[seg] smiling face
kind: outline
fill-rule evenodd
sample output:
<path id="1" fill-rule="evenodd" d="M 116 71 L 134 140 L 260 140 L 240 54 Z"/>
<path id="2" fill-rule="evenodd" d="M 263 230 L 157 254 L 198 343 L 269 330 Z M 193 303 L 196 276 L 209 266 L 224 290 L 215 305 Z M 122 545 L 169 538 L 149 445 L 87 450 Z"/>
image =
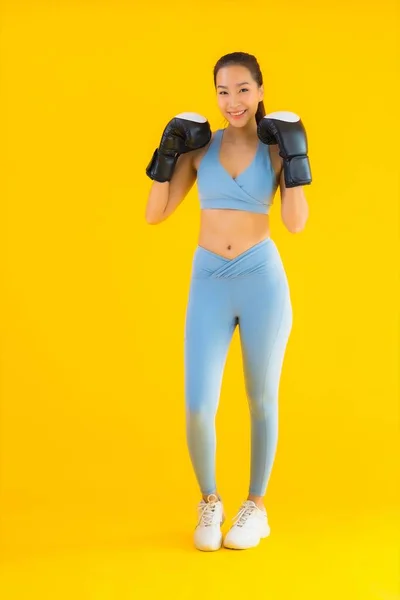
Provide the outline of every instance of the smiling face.
<path id="1" fill-rule="evenodd" d="M 220 68 L 216 76 L 216 88 L 218 103 L 221 112 L 231 125 L 235 127 L 242 127 L 255 118 L 259 102 L 263 99 L 264 93 L 263 86 L 259 86 L 252 76 L 250 71 L 246 67 L 238 65 L 233 65 Z"/>

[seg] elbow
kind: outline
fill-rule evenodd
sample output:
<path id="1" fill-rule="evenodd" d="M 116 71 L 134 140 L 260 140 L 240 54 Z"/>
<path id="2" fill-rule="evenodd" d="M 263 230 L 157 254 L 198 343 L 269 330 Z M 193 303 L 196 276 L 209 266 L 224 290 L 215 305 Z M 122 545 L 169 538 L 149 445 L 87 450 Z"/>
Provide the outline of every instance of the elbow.
<path id="1" fill-rule="evenodd" d="M 285 226 L 288 231 L 293 234 L 302 232 L 305 228 L 306 224 L 308 220 L 308 210 L 301 213 L 287 215 L 283 211 L 282 215 L 282 219 Z"/>
<path id="2" fill-rule="evenodd" d="M 305 218 L 292 221 L 288 221 L 288 220 L 284 221 L 285 226 L 288 231 L 293 234 L 299 233 L 303 231 L 305 228 L 307 221 L 307 217 Z"/>
<path id="3" fill-rule="evenodd" d="M 148 225 L 155 225 L 160 223 L 163 219 L 163 218 L 154 214 L 148 213 L 146 213 L 145 216 L 145 220 Z"/>
<path id="4" fill-rule="evenodd" d="M 151 217 L 146 216 L 145 220 L 148 225 L 155 225 L 159 223 L 159 220 L 157 220 Z"/>
<path id="5" fill-rule="evenodd" d="M 303 224 L 299 224 L 288 226 L 286 225 L 287 230 L 291 233 L 294 234 L 299 233 L 303 231 L 305 227 L 305 223 Z"/>

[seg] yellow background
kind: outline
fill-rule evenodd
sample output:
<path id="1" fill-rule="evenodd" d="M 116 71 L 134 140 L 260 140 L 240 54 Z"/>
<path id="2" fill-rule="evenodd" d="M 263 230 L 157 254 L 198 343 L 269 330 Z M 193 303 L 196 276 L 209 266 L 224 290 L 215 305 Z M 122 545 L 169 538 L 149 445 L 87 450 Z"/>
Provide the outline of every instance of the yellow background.
<path id="1" fill-rule="evenodd" d="M 93 600 L 134 598 L 255 597 L 266 599 L 337 598 L 394 600 L 399 592 L 398 499 L 398 309 L 399 193 L 397 59 L 398 16 L 395 2 L 263 2 L 254 0 L 202 2 L 23 2 L 9 0 L 1 5 L 1 440 L 1 589 L 4 598 L 80 598 Z M 293 236 L 281 224 L 278 195 L 271 215 L 272 235 L 282 255 L 290 283 L 295 318 L 281 379 L 279 447 L 266 502 L 273 534 L 255 550 L 206 554 L 193 550 L 192 537 L 199 494 L 186 450 L 183 388 L 183 328 L 193 251 L 197 242 L 199 209 L 195 187 L 170 220 L 156 227 L 145 224 L 144 213 L 150 182 L 144 171 L 167 121 L 178 112 L 191 110 L 208 116 L 214 130 L 225 125 L 217 107 L 212 78 L 213 65 L 223 53 L 240 50 L 256 54 L 264 74 L 267 111 L 292 110 L 300 114 L 307 129 L 313 182 L 306 191 L 311 213 L 305 232 Z M 239 341 L 236 333 L 229 353 L 217 421 L 218 445 L 217 476 L 230 522 L 246 495 L 249 475 L 249 416 L 244 391 Z"/>

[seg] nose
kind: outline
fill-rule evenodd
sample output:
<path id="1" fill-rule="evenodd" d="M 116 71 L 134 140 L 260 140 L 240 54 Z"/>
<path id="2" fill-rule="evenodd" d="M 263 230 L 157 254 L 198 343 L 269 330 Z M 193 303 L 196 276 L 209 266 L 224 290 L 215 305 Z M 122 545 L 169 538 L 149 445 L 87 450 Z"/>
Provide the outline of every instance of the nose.
<path id="1" fill-rule="evenodd" d="M 232 99 L 230 103 L 229 104 L 229 110 L 233 111 L 239 109 L 237 108 L 241 105 L 240 101 Z"/>

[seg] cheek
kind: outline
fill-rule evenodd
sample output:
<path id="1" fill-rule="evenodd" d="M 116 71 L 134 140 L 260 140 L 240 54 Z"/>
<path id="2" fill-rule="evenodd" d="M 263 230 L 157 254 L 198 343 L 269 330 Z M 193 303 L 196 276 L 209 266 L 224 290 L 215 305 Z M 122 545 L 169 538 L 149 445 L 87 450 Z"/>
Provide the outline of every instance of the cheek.
<path id="1" fill-rule="evenodd" d="M 257 109 L 259 101 L 259 96 L 256 94 L 252 95 L 251 104 L 254 108 L 255 106 L 255 110 Z"/>
<path id="2" fill-rule="evenodd" d="M 226 105 L 226 96 L 224 95 L 219 95 L 218 93 L 217 98 L 218 105 L 220 109 L 224 109 Z"/>
<path id="3" fill-rule="evenodd" d="M 259 101 L 257 96 L 255 95 L 250 98 L 252 99 L 248 98 L 246 104 L 250 113 L 255 114 L 257 110 Z"/>

